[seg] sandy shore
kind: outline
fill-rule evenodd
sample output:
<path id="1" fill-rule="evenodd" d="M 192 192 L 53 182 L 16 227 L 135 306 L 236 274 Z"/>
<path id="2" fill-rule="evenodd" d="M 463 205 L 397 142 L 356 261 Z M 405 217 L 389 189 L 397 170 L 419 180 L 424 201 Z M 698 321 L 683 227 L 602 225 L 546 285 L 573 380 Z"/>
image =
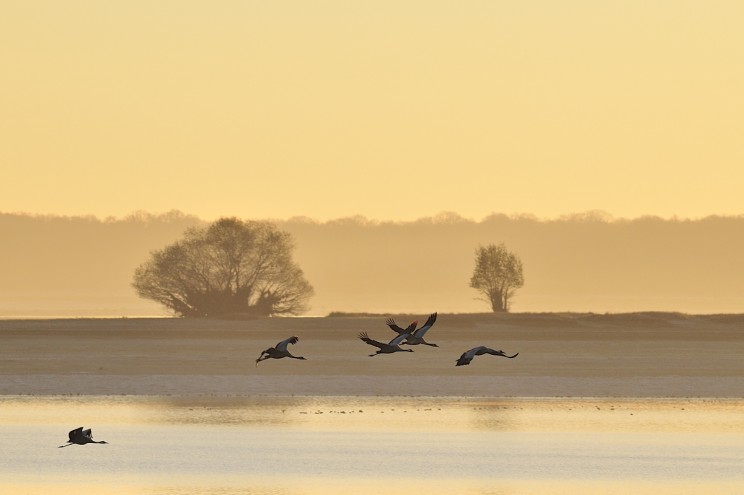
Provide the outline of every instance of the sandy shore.
<path id="1" fill-rule="evenodd" d="M 744 315 L 696 316 L 654 313 L 618 315 L 567 314 L 441 315 L 426 339 L 439 344 L 439 348 L 416 346 L 413 353 L 368 357 L 375 349 L 357 339 L 358 332 L 366 330 L 373 339 L 384 340 L 394 337 L 382 317 L 282 318 L 259 320 L 110 319 L 0 320 L 0 395 L 91 395 L 338 396 L 612 397 L 744 397 Z M 308 360 L 270 360 L 254 366 L 260 351 L 291 335 L 298 335 L 301 341 L 290 349 Z M 478 344 L 521 353 L 513 360 L 487 356 L 477 357 L 469 367 L 453 366 L 460 353 Z M 400 324 L 426 315 L 394 315 Z"/>

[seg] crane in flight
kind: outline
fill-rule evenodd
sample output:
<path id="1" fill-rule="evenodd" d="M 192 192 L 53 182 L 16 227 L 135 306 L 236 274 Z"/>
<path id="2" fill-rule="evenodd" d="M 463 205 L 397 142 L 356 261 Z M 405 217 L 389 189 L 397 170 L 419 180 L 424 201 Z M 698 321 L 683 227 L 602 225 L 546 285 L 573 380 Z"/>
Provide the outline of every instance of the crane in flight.
<path id="1" fill-rule="evenodd" d="M 262 352 L 256 362 L 257 367 L 259 362 L 268 359 L 279 359 L 287 357 L 302 360 L 306 360 L 306 357 L 295 356 L 290 353 L 287 348 L 288 345 L 297 343 L 300 339 L 296 336 L 292 336 L 276 344 L 276 347 L 271 347 L 263 351 Z"/>
<path id="2" fill-rule="evenodd" d="M 511 356 L 506 355 L 502 350 L 496 350 L 483 346 L 478 346 L 467 351 L 462 354 L 456 362 L 456 366 L 469 365 L 473 358 L 480 355 L 487 354 L 505 357 L 511 359 L 516 357 L 519 353 L 517 353 Z"/>
<path id="3" fill-rule="evenodd" d="M 79 427 L 70 431 L 68 434 L 69 439 L 67 444 L 59 446 L 58 448 L 62 448 L 71 445 L 75 444 L 80 445 L 84 445 L 90 443 L 106 444 L 109 442 L 103 441 L 97 441 L 93 440 L 92 435 L 92 430 L 90 429 L 83 430 L 83 427 Z"/>
<path id="4" fill-rule="evenodd" d="M 395 322 L 393 318 L 388 318 L 385 323 L 393 330 L 399 334 L 409 334 L 403 344 L 412 345 L 417 345 L 422 344 L 434 347 L 440 347 L 436 344 L 430 343 L 424 340 L 424 336 L 428 330 L 432 327 L 437 318 L 437 313 L 435 312 L 430 315 L 422 326 L 416 329 L 418 322 L 415 321 L 405 329 L 398 326 Z"/>

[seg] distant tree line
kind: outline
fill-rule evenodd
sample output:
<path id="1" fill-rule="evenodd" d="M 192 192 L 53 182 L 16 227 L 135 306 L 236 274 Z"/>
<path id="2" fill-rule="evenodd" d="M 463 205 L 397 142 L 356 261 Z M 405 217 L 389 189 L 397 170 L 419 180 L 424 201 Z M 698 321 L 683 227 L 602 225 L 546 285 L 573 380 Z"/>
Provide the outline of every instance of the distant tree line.
<path id="1" fill-rule="evenodd" d="M 187 230 L 183 239 L 152 253 L 150 259 L 136 268 L 132 285 L 140 296 L 160 303 L 178 315 L 186 317 L 202 317 L 232 314 L 263 316 L 298 314 L 307 309 L 307 302 L 314 291 L 291 256 L 292 244 L 289 235 L 268 222 L 242 221 L 236 218 L 223 218 L 206 227 L 193 227 Z M 523 285 L 522 262 L 514 253 L 509 252 L 503 244 L 481 246 L 476 252 L 475 269 L 469 285 L 479 291 L 495 312 L 508 312 L 514 292 Z"/>
<path id="2" fill-rule="evenodd" d="M 697 219 L 646 217 L 616 220 L 596 213 L 554 219 L 496 214 L 476 221 L 449 214 L 413 221 L 395 222 L 353 218 L 323 221 L 299 218 L 273 221 L 276 228 L 292 237 L 292 261 L 302 268 L 317 294 L 311 300 L 315 314 L 337 311 L 397 312 L 418 311 L 431 302 L 443 310 L 458 312 L 479 311 L 474 289 L 464 289 L 474 271 L 474 249 L 480 245 L 503 243 L 522 260 L 529 282 L 511 300 L 509 310 L 544 311 L 632 311 L 640 308 L 689 312 L 739 312 L 744 285 L 744 264 L 739 262 L 744 248 L 744 216 L 713 216 Z M 122 218 L 116 218 L 0 213 L 0 295 L 0 316 L 52 314 L 73 316 L 162 314 L 162 304 L 140 298 L 131 286 L 136 268 L 154 252 L 182 239 L 187 228 L 208 226 L 210 222 L 178 212 L 163 214 L 138 213 Z"/>

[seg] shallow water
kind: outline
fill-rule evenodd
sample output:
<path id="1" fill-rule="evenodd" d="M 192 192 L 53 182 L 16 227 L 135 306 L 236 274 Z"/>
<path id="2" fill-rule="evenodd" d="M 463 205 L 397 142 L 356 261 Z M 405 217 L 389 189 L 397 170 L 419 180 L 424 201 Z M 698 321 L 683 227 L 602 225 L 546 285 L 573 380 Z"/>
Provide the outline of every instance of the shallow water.
<path id="1" fill-rule="evenodd" d="M 40 494 L 63 493 L 195 495 L 199 494 L 458 493 L 502 495 L 627 493 L 722 494 L 744 492 L 744 400 L 481 399 L 373 397 L 214 398 L 206 397 L 75 397 L 0 397 L 0 435 L 3 440 L 0 462 L 0 493 Z M 94 439 L 109 441 L 108 445 L 71 446 L 60 450 L 69 430 L 79 426 L 92 427 Z"/>

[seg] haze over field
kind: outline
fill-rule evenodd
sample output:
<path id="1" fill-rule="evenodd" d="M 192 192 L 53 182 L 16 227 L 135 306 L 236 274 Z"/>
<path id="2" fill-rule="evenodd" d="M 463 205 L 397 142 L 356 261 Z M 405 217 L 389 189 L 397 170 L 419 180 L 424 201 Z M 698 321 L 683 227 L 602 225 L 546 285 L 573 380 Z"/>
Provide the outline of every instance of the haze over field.
<path id="1" fill-rule="evenodd" d="M 309 315 L 325 315 L 333 311 L 366 312 L 487 312 L 491 308 L 468 285 L 474 266 L 474 249 L 483 244 L 505 242 L 524 262 L 525 286 L 516 293 L 512 310 L 518 312 L 570 311 L 621 312 L 650 310 L 695 313 L 742 312 L 744 288 L 744 264 L 740 263 L 744 245 L 744 217 L 712 217 L 695 221 L 648 218 L 615 221 L 594 213 L 554 220 L 494 215 L 476 223 L 450 213 L 413 222 L 377 222 L 354 217 L 321 223 L 303 218 L 276 222 L 280 228 L 291 233 L 296 243 L 295 257 L 315 290 Z M 99 220 L 92 217 L 46 217 L 0 214 L 4 242 L 0 244 L 0 316 L 126 316 L 167 314 L 159 306 L 138 298 L 130 285 L 135 267 L 147 260 L 149 253 L 181 238 L 184 229 L 205 223 L 202 219 L 173 212 L 162 216 L 141 214 L 122 219 Z"/>

